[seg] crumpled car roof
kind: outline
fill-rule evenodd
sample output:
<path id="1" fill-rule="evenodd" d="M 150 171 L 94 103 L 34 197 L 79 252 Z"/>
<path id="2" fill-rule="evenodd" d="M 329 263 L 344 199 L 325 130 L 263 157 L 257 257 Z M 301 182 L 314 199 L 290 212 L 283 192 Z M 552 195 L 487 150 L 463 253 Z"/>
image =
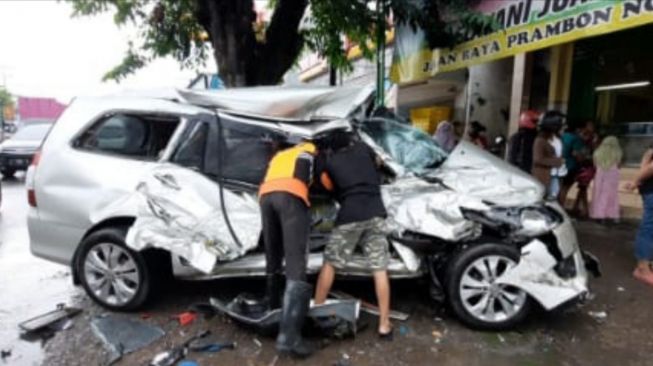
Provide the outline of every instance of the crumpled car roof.
<path id="1" fill-rule="evenodd" d="M 217 90 L 167 89 L 144 91 L 121 92 L 120 96 L 126 96 L 165 99 L 207 108 L 223 110 L 245 115 L 250 115 L 287 121 L 330 120 L 347 118 L 360 111 L 360 107 L 366 105 L 374 93 L 374 86 L 360 87 L 285 87 L 273 86 L 271 87 L 254 87 Z"/>

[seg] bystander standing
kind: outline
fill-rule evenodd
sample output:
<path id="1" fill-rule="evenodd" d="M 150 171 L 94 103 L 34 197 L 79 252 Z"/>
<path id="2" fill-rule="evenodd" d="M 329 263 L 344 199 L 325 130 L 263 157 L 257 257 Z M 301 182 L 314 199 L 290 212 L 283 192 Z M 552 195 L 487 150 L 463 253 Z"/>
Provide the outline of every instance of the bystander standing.
<path id="1" fill-rule="evenodd" d="M 539 180 L 544 186 L 548 190 L 550 186 L 551 174 L 551 169 L 561 167 L 565 161 L 561 158 L 556 156 L 555 148 L 549 142 L 554 135 L 561 129 L 565 117 L 560 113 L 556 111 L 547 111 L 542 117 L 539 122 L 539 130 L 538 135 L 533 145 L 533 160 L 531 172 L 533 176 Z"/>
<path id="2" fill-rule="evenodd" d="M 538 112 L 531 110 L 521 112 L 518 131 L 510 137 L 508 158 L 509 162 L 526 172 L 530 172 L 532 167 L 533 149 L 533 144 L 537 135 L 537 125 L 539 116 Z"/>
<path id="3" fill-rule="evenodd" d="M 590 217 L 597 220 L 611 220 L 618 221 L 620 216 L 618 193 L 620 175 L 619 168 L 622 159 L 623 153 L 616 136 L 609 136 L 604 139 L 596 150 L 593 155 L 593 159 L 596 170 L 596 175 L 594 181 L 590 211 Z"/>
<path id="4" fill-rule="evenodd" d="M 635 242 L 635 256 L 637 261 L 637 265 L 633 273 L 635 278 L 649 285 L 653 286 L 653 271 L 651 268 L 651 260 L 653 260 L 653 147 L 649 147 L 642 157 L 640 168 L 635 181 L 627 184 L 626 188 L 630 190 L 638 189 L 642 198 L 644 211 Z"/>

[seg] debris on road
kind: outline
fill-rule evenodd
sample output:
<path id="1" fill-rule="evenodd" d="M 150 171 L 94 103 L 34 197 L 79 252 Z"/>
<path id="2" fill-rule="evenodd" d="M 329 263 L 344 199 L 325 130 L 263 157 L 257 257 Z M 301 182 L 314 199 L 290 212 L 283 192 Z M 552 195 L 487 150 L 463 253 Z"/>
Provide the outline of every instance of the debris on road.
<path id="1" fill-rule="evenodd" d="M 28 341 L 35 340 L 39 340 L 44 342 L 51 338 L 57 332 L 71 328 L 73 324 L 71 318 L 82 312 L 82 309 L 67 307 L 62 303 L 57 305 L 56 310 L 55 310 L 36 316 L 20 323 L 18 325 L 21 331 L 20 338 Z"/>
<path id="2" fill-rule="evenodd" d="M 596 320 L 600 322 L 604 321 L 606 320 L 608 316 L 607 312 L 603 311 L 589 311 L 588 314 L 590 316 Z"/>
<path id="3" fill-rule="evenodd" d="M 73 317 L 80 313 L 83 310 L 76 308 L 71 308 L 64 306 L 66 305 L 62 303 L 57 305 L 56 310 L 42 314 L 22 322 L 18 324 L 19 328 L 24 332 L 37 332 L 54 324 L 64 319 Z"/>
<path id="4" fill-rule="evenodd" d="M 178 321 L 181 326 L 186 326 L 190 324 L 195 321 L 197 317 L 196 313 L 191 311 L 187 311 L 176 315 L 172 318 L 174 318 Z"/>
<path id="5" fill-rule="evenodd" d="M 262 343 L 256 338 L 253 339 L 255 340 L 253 340 L 257 347 L 261 348 L 262 347 Z"/>
<path id="6" fill-rule="evenodd" d="M 227 302 L 214 298 L 210 299 L 211 304 L 220 312 L 242 324 L 254 327 L 258 332 L 267 333 L 276 328 L 280 321 L 281 313 L 281 309 L 276 309 L 270 310 L 256 301 L 243 295 L 239 295 Z M 358 321 L 360 310 L 360 302 L 356 300 L 337 300 L 329 299 L 323 304 L 311 304 L 307 317 L 317 320 L 327 318 L 339 320 L 333 324 L 341 334 L 342 323 L 344 322 L 350 334 L 356 335 L 358 328 Z"/>
<path id="7" fill-rule="evenodd" d="M 204 341 L 204 337 L 191 341 L 188 345 L 188 350 L 194 352 L 199 352 L 216 353 L 226 349 L 234 350 L 237 344 L 233 342 L 222 343 L 218 343 L 213 341 Z"/>
<path id="8" fill-rule="evenodd" d="M 191 305 L 190 305 L 188 309 L 188 311 L 195 312 L 195 313 L 203 315 L 204 319 L 209 319 L 213 318 L 216 314 L 217 312 L 215 308 L 209 303 L 195 303 Z"/>
<path id="9" fill-rule="evenodd" d="M 626 290 L 624 287 L 618 286 L 617 289 L 618 292 L 625 292 Z"/>
<path id="10" fill-rule="evenodd" d="M 438 344 L 442 341 L 443 335 L 443 333 L 437 330 L 433 330 L 432 332 L 432 336 L 434 340 L 435 343 Z"/>
<path id="11" fill-rule="evenodd" d="M 5 360 L 7 358 L 11 357 L 12 353 L 12 351 L 11 349 L 3 350 L 5 349 L 1 350 L 0 351 L 0 359 Z"/>
<path id="12" fill-rule="evenodd" d="M 175 365 L 187 355 L 191 346 L 194 342 L 198 342 L 211 334 L 210 330 L 205 330 L 188 339 L 183 343 L 179 346 L 173 348 L 167 351 L 162 352 L 156 355 L 149 364 L 149 366 L 171 366 Z"/>
<path id="13" fill-rule="evenodd" d="M 142 321 L 111 315 L 94 316 L 90 322 L 92 331 L 102 342 L 111 355 L 107 364 L 112 364 L 118 361 L 124 355 L 140 349 L 149 345 L 166 334 L 161 328 L 141 322 Z"/>
<path id="14" fill-rule="evenodd" d="M 337 299 L 355 300 L 360 301 L 361 305 L 361 310 L 369 314 L 379 316 L 379 311 L 378 306 L 375 305 L 357 298 L 349 294 L 339 291 L 331 291 L 330 295 Z M 401 321 L 405 321 L 409 319 L 409 314 L 401 312 L 394 310 L 390 310 L 389 318 Z"/>
<path id="15" fill-rule="evenodd" d="M 177 366 L 199 366 L 199 364 L 195 361 L 188 360 L 184 360 L 184 361 L 179 362 Z"/>
<path id="16" fill-rule="evenodd" d="M 269 366 L 275 366 L 279 358 L 278 354 L 277 356 L 276 354 L 272 361 L 267 365 Z"/>
<path id="17" fill-rule="evenodd" d="M 400 324 L 399 331 L 400 335 L 404 336 L 410 333 L 410 328 L 407 326 L 402 324 L 401 326 Z"/>

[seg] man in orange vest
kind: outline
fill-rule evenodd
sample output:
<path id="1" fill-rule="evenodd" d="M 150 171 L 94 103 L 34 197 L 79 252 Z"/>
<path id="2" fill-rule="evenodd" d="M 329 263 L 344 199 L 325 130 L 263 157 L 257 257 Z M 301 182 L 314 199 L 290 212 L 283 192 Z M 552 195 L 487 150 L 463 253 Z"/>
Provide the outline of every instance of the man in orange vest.
<path id="1" fill-rule="evenodd" d="M 307 246 L 310 232 L 309 187 L 313 180 L 314 159 L 317 152 L 316 146 L 308 141 L 278 152 L 269 163 L 266 175 L 259 191 L 263 228 L 263 236 L 266 254 L 267 289 L 270 308 L 278 308 L 282 268 L 282 261 L 285 257 L 286 290 L 283 297 L 282 312 L 276 347 L 278 351 L 300 357 L 308 357 L 313 351 L 313 347 L 302 339 L 301 332 L 312 294 L 312 287 L 306 281 Z"/>

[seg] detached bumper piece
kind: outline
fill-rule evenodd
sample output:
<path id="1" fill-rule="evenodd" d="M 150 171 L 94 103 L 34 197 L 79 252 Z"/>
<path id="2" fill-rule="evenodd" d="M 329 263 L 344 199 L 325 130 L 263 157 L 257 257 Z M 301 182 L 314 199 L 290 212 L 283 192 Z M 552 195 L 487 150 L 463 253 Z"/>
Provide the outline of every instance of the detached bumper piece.
<path id="1" fill-rule="evenodd" d="M 348 336 L 354 336 L 357 332 L 358 328 L 357 324 L 361 307 L 359 300 L 335 300 L 329 299 L 324 304 L 316 305 L 311 303 L 308 316 L 319 329 L 321 333 L 331 337 L 342 338 Z M 281 309 L 270 309 L 261 301 L 251 299 L 244 295 L 239 295 L 230 301 L 224 301 L 214 298 L 210 298 L 210 303 L 220 312 L 228 316 L 244 326 L 250 327 L 263 334 L 271 334 L 277 330 L 281 319 Z"/>

